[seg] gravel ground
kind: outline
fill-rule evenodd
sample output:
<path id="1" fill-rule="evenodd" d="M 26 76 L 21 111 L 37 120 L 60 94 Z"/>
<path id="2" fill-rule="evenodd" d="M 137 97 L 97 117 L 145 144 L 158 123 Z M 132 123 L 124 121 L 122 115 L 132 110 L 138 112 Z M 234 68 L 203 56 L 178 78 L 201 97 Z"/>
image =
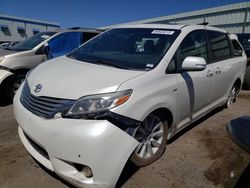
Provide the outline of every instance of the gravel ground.
<path id="1" fill-rule="evenodd" d="M 250 92 L 244 91 L 240 95 L 236 103 L 230 109 L 218 110 L 210 114 L 198 122 L 191 125 L 179 134 L 167 144 L 166 150 L 162 157 L 154 163 L 146 167 L 139 169 L 134 168 L 131 164 L 128 164 L 122 174 L 117 187 L 130 188 L 137 188 L 141 187 L 146 188 L 215 188 L 221 188 L 222 187 L 229 188 L 233 187 L 242 173 L 249 164 L 250 160 L 250 155 L 237 146 L 228 136 L 225 126 L 231 119 L 246 115 L 250 115 Z M 17 124 L 14 118 L 12 110 L 12 105 L 7 105 L 2 104 L 0 107 L 0 188 L 35 188 L 54 187 L 61 188 L 70 186 L 58 178 L 53 174 L 41 168 L 33 159 L 24 148 L 19 139 L 17 132 Z"/>

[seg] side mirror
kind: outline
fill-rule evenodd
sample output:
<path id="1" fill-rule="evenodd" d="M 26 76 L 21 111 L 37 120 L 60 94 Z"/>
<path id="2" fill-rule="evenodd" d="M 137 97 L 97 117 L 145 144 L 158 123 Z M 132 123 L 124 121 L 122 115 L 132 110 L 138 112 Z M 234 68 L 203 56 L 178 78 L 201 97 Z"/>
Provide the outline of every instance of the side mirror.
<path id="1" fill-rule="evenodd" d="M 197 57 L 190 56 L 185 58 L 182 64 L 182 70 L 185 71 L 201 71 L 205 69 L 206 69 L 206 60 L 204 58 L 198 57 Z"/>
<path id="2" fill-rule="evenodd" d="M 234 50 L 233 54 L 235 55 L 233 56 L 240 56 L 244 53 L 243 52 L 242 50 Z"/>
<path id="3" fill-rule="evenodd" d="M 51 54 L 50 53 L 50 46 L 48 45 L 44 45 L 43 49 L 43 53 L 47 55 Z"/>

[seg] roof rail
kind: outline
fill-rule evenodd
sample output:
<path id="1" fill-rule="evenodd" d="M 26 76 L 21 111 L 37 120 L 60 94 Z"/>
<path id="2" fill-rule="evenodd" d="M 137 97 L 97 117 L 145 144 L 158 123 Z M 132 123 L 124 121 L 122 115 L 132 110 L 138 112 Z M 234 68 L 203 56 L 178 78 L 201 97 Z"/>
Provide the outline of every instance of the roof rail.
<path id="1" fill-rule="evenodd" d="M 76 30 L 81 29 L 81 27 L 70 27 L 72 28 L 68 28 L 66 29 Z M 85 28 L 84 27 L 84 29 L 85 29 Z"/>
<path id="2" fill-rule="evenodd" d="M 103 30 L 95 28 L 89 28 L 75 27 L 70 27 L 72 28 L 68 28 L 66 29 L 77 30 L 81 29 L 92 30 L 103 31 Z"/>
<path id="3" fill-rule="evenodd" d="M 196 24 L 198 25 L 209 25 L 209 23 L 208 22 L 205 22 L 201 23 Z"/>

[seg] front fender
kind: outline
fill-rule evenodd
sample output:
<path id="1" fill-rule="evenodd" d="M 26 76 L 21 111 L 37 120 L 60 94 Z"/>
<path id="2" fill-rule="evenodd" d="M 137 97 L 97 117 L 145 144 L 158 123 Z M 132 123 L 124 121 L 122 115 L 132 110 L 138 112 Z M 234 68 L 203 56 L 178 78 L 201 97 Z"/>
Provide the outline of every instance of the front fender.
<path id="1" fill-rule="evenodd" d="M 0 70 L 0 86 L 4 80 L 8 77 L 14 74 L 6 70 Z"/>

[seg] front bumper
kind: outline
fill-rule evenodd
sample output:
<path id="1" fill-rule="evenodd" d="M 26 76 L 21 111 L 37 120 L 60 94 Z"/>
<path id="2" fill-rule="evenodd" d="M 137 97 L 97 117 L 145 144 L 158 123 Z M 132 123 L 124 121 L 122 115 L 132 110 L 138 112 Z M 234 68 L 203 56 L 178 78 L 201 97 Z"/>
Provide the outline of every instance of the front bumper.
<path id="1" fill-rule="evenodd" d="M 20 88 L 14 99 L 14 111 L 16 119 L 19 125 L 19 129 L 18 129 L 20 138 L 25 147 L 34 158 L 48 169 L 54 172 L 67 181 L 79 187 L 114 187 L 120 175 L 125 164 L 133 151 L 139 143 L 132 137 L 108 121 L 106 120 L 89 120 L 65 119 L 61 118 L 55 119 L 43 119 L 33 114 L 25 108 L 24 108 L 20 102 L 20 93 L 21 89 Z M 78 171 L 73 164 L 79 164 L 86 165 L 92 169 L 93 175 L 91 178 L 87 178 L 82 172 Z"/>
<path id="2" fill-rule="evenodd" d="M 0 68 L 0 85 L 2 83 L 4 79 L 13 74 L 14 73 L 8 72 L 10 71 L 2 70 Z"/>

